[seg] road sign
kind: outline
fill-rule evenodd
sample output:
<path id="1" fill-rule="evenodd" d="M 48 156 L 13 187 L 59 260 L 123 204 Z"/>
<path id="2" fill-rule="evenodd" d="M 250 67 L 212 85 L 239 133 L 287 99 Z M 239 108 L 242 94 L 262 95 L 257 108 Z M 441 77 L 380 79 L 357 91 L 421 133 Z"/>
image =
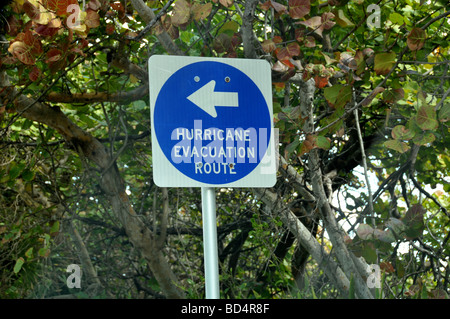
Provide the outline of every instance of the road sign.
<path id="1" fill-rule="evenodd" d="M 152 133 L 152 157 L 154 181 L 160 187 L 272 187 L 276 180 L 272 102 L 272 93 L 270 65 L 263 60 L 208 58 L 154 55 L 149 60 L 151 125 Z"/>

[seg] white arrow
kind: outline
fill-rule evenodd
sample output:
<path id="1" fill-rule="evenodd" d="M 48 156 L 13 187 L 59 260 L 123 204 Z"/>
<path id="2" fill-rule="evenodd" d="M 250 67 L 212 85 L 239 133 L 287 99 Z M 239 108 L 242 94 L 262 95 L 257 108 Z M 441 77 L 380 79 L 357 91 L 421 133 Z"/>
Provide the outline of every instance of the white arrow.
<path id="1" fill-rule="evenodd" d="M 213 80 L 210 81 L 186 98 L 213 117 L 217 117 L 216 106 L 229 107 L 238 107 L 238 92 L 215 92 L 214 90 L 216 82 Z"/>

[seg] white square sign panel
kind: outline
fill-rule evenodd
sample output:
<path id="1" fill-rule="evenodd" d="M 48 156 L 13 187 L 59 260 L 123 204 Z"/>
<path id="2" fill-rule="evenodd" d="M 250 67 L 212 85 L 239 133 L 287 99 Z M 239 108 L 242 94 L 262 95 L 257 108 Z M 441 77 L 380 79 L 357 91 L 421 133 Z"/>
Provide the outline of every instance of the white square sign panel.
<path id="1" fill-rule="evenodd" d="M 276 181 L 275 148 L 274 139 L 271 72 L 269 62 L 261 60 L 191 57 L 153 55 L 149 60 L 149 72 L 153 175 L 155 184 L 161 187 L 272 187 Z"/>

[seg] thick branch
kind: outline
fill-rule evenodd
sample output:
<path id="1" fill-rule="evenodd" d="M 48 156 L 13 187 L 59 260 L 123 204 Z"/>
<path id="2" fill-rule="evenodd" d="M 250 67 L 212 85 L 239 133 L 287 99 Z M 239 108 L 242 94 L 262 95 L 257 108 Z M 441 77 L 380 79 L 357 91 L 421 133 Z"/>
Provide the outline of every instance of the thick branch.
<path id="1" fill-rule="evenodd" d="M 245 7 L 242 19 L 242 37 L 244 50 L 244 54 L 246 58 L 255 59 L 257 58 L 255 47 L 255 41 L 254 43 L 255 36 L 253 32 L 253 25 L 254 15 L 256 7 L 258 0 L 246 0 L 245 3 Z"/>
<path id="2" fill-rule="evenodd" d="M 66 93 L 52 92 L 44 98 L 47 102 L 60 103 L 84 103 L 109 102 L 131 102 L 143 99 L 148 93 L 148 86 L 149 85 L 145 84 L 141 86 L 130 91 L 124 92 L 111 93 L 107 92 L 85 93 L 80 93 L 70 94 Z"/>
<path id="3" fill-rule="evenodd" d="M 359 298 L 368 299 L 373 298 L 369 290 L 362 277 L 367 272 L 359 273 L 362 269 L 355 264 L 353 258 L 344 243 L 344 234 L 337 223 L 326 194 L 323 181 L 322 172 L 320 165 L 320 160 L 317 147 L 309 153 L 308 162 L 308 166 L 311 176 L 311 182 L 316 202 L 324 221 L 325 227 L 329 235 L 334 247 L 335 253 L 347 277 L 354 276 L 356 291 Z M 308 118 L 303 128 L 306 133 L 314 133 L 313 95 L 315 82 L 310 80 L 300 86 L 300 92 L 302 117 Z"/>

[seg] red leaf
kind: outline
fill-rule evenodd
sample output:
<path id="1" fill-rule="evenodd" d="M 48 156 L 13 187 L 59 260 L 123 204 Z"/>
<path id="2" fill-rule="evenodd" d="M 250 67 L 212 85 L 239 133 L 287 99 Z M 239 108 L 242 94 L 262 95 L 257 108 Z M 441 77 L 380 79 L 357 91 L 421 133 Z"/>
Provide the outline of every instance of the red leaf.
<path id="1" fill-rule="evenodd" d="M 394 273 L 395 271 L 393 265 L 389 262 L 383 262 L 381 263 L 380 264 L 380 269 L 386 272 L 387 273 Z"/>
<path id="2" fill-rule="evenodd" d="M 261 4 L 260 3 L 260 8 L 265 11 L 269 10 L 272 6 L 271 5 L 271 1 L 267 1 L 265 2 Z"/>
<path id="3" fill-rule="evenodd" d="M 266 39 L 268 40 L 264 40 L 261 45 L 262 45 L 263 50 L 267 53 L 273 52 L 276 48 L 276 46 L 273 40 L 271 39 Z"/>
<path id="4" fill-rule="evenodd" d="M 173 11 L 172 22 L 175 26 L 180 26 L 185 24 L 189 22 L 190 16 L 190 12 L 191 8 L 189 3 L 185 0 L 177 0 L 174 7 Z"/>
<path id="5" fill-rule="evenodd" d="M 388 74 L 391 69 L 394 65 L 396 61 L 396 53 L 392 52 L 387 52 L 389 53 L 378 53 L 375 55 L 374 64 L 374 69 L 377 75 L 384 75 Z"/>
<path id="6" fill-rule="evenodd" d="M 16 36 L 19 32 L 21 25 L 21 21 L 18 20 L 15 16 L 16 15 L 12 15 L 8 18 L 7 22 L 8 28 L 6 28 L 8 31 L 8 35 L 12 36 Z"/>
<path id="7" fill-rule="evenodd" d="M 42 53 L 42 46 L 40 40 L 36 37 L 34 36 L 30 30 L 29 30 L 27 31 L 26 31 L 23 38 L 26 45 L 27 45 L 31 48 L 31 52 L 34 54 L 38 54 Z"/>
<path id="8" fill-rule="evenodd" d="M 302 18 L 310 12 L 310 0 L 289 0 L 289 15 L 294 19 L 298 19 Z"/>
<path id="9" fill-rule="evenodd" d="M 228 8 L 229 7 L 233 5 L 234 1 L 235 0 L 219 0 L 219 1 L 223 6 Z"/>
<path id="10" fill-rule="evenodd" d="M 326 77 L 315 76 L 314 78 L 315 82 L 315 86 L 320 89 L 320 88 L 324 88 L 328 83 L 328 78 Z"/>
<path id="11" fill-rule="evenodd" d="M 262 4 L 261 5 L 261 9 L 265 10 L 266 11 L 271 8 L 274 8 L 277 13 L 282 13 L 287 12 L 287 7 L 275 1 L 269 0 Z"/>
<path id="12" fill-rule="evenodd" d="M 409 48 L 411 51 L 415 51 L 419 50 L 424 46 L 425 42 L 427 36 L 425 31 L 419 28 L 413 28 L 409 34 L 407 38 L 407 44 Z"/>
<path id="13" fill-rule="evenodd" d="M 277 58 L 281 61 L 289 60 L 291 57 L 298 56 L 300 53 L 300 46 L 295 42 L 288 44 L 287 46 L 280 49 L 277 53 Z"/>
<path id="14" fill-rule="evenodd" d="M 35 63 L 35 59 L 31 52 L 31 48 L 21 41 L 16 41 L 12 43 L 8 49 L 9 52 L 20 61 L 25 64 L 30 65 L 34 65 Z"/>
<path id="15" fill-rule="evenodd" d="M 25 1 L 23 4 L 23 9 L 27 16 L 32 20 L 38 20 L 40 15 L 40 10 L 28 1 Z"/>
<path id="16" fill-rule="evenodd" d="M 38 80 L 41 74 L 41 73 L 40 69 L 36 66 L 34 66 L 29 74 L 29 79 L 34 82 Z"/>
<path id="17" fill-rule="evenodd" d="M 283 40 L 280 36 L 276 36 L 273 38 L 273 42 L 276 43 L 282 43 L 283 41 Z"/>
<path id="18" fill-rule="evenodd" d="M 290 57 L 292 57 L 300 55 L 300 47 L 298 43 L 294 42 L 287 45 L 286 48 L 288 52 Z"/>
<path id="19" fill-rule="evenodd" d="M 58 32 L 59 28 L 53 28 L 48 26 L 50 25 L 42 25 L 38 24 L 35 28 L 36 33 L 37 33 L 42 36 L 47 37 L 51 37 L 53 36 Z"/>
<path id="20" fill-rule="evenodd" d="M 58 49 L 54 48 L 52 49 L 50 49 L 47 53 L 47 58 L 46 62 L 49 63 L 59 61 L 62 57 L 62 51 Z"/>
<path id="21" fill-rule="evenodd" d="M 321 36 L 322 36 L 323 26 L 322 22 L 322 18 L 319 16 L 315 16 L 305 21 L 298 22 L 298 23 L 306 26 L 314 30 L 314 32 L 315 32 Z"/>
<path id="22" fill-rule="evenodd" d="M 95 11 L 91 9 L 88 9 L 86 12 L 86 17 L 85 24 L 90 28 L 95 28 L 99 26 L 100 24 L 100 18 L 99 14 Z"/>
<path id="23" fill-rule="evenodd" d="M 115 30 L 115 26 L 112 24 L 108 24 L 106 27 L 106 33 L 109 35 L 113 34 Z"/>
<path id="24" fill-rule="evenodd" d="M 101 2 L 100 4 L 99 0 L 92 0 L 87 4 L 87 8 L 89 8 L 95 11 L 97 11 L 101 6 Z"/>
<path id="25" fill-rule="evenodd" d="M 78 5 L 78 4 L 77 0 L 47 0 L 46 4 L 47 8 L 53 11 L 55 11 L 58 16 L 68 16 L 69 12 L 67 10 L 69 5 L 74 4 L 74 5 Z"/>
<path id="26" fill-rule="evenodd" d="M 212 3 L 201 4 L 195 3 L 193 5 L 191 10 L 193 15 L 194 20 L 198 21 L 206 18 L 210 15 L 212 8 Z"/>
<path id="27" fill-rule="evenodd" d="M 112 8 L 120 13 L 124 13 L 125 11 L 125 10 L 121 2 L 119 1 L 115 1 L 115 2 L 110 4 Z"/>
<path id="28" fill-rule="evenodd" d="M 327 30 L 332 28 L 335 24 L 335 22 L 330 20 L 334 19 L 335 15 L 333 13 L 329 12 L 325 12 L 321 17 L 322 23 L 323 28 Z"/>

